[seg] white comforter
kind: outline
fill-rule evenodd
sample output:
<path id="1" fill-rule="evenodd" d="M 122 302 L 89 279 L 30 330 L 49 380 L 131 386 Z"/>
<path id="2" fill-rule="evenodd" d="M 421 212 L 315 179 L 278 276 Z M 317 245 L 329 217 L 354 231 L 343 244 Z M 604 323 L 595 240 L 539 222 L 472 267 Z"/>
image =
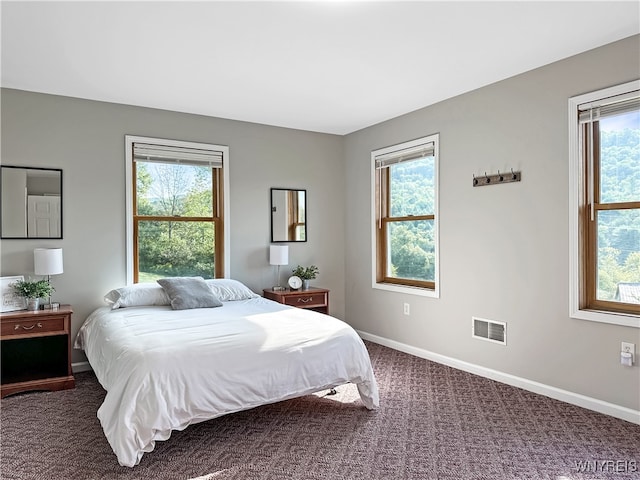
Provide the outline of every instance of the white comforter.
<path id="1" fill-rule="evenodd" d="M 222 307 L 175 311 L 168 307 L 99 308 L 90 315 L 79 331 L 74 347 L 84 350 L 99 381 L 108 393 L 97 413 L 106 437 L 122 466 L 137 466 L 144 453 L 154 450 L 155 441 L 169 439 L 172 430 L 181 430 L 192 424 L 230 413 L 315 392 L 349 382 L 356 383 L 364 406 L 373 410 L 379 403 L 377 386 L 366 347 L 353 329 L 338 319 L 311 311 L 290 307 L 262 298 L 225 303 Z"/>

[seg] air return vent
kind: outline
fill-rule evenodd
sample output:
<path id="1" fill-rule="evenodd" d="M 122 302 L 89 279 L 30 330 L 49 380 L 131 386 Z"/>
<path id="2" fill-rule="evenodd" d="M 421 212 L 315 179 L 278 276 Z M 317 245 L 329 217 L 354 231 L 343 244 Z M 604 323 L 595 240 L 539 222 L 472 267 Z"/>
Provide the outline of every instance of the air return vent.
<path id="1" fill-rule="evenodd" d="M 474 317 L 472 317 L 472 336 L 475 338 L 486 340 L 506 345 L 506 323 L 493 321 Z"/>

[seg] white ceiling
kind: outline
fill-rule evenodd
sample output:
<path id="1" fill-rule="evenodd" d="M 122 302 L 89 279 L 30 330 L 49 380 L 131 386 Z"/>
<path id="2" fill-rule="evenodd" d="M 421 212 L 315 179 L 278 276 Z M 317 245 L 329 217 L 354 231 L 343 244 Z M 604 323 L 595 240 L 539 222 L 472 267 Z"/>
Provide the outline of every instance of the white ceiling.
<path id="1" fill-rule="evenodd" d="M 640 32 L 640 1 L 603 1 L 536 2 L 430 1 L 394 2 L 371 1 L 225 2 L 14 2 L 2 1 L 1 83 L 3 87 L 179 111 L 320 132 L 345 134 L 497 81 Z"/>

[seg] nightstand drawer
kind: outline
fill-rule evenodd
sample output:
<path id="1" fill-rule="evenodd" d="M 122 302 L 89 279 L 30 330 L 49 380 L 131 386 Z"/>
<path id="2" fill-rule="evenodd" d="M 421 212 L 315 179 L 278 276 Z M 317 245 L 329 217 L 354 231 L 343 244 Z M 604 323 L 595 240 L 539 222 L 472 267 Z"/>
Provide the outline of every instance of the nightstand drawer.
<path id="1" fill-rule="evenodd" d="M 306 290 L 282 290 L 264 289 L 263 292 L 265 298 L 287 305 L 299 308 L 314 310 L 325 314 L 329 314 L 329 290 L 315 287 L 311 287 Z"/>
<path id="2" fill-rule="evenodd" d="M 42 390 L 52 391 L 73 388 L 75 384 L 71 364 L 71 345 L 70 332 L 71 318 L 73 311 L 70 305 L 62 305 L 57 309 L 51 309 L 31 311 L 25 310 L 0 313 L 1 332 L 0 343 L 0 397 L 29 391 Z"/>
<path id="3" fill-rule="evenodd" d="M 28 334 L 35 335 L 45 333 L 54 333 L 52 332 L 63 334 L 65 333 L 65 322 L 63 317 L 56 317 L 58 318 L 42 319 L 28 319 L 2 322 L 1 333 L 2 337 L 14 336 Z"/>
<path id="4" fill-rule="evenodd" d="M 284 304 L 301 308 L 309 308 L 325 306 L 327 305 L 327 297 L 326 293 L 318 292 L 320 293 L 299 294 L 291 295 L 284 297 Z"/>

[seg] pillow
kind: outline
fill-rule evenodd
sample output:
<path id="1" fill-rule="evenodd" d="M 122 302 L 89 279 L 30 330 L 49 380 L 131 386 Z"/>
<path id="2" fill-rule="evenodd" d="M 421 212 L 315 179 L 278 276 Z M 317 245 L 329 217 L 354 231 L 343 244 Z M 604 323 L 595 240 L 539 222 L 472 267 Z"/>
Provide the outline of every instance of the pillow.
<path id="1" fill-rule="evenodd" d="M 202 277 L 174 277 L 157 280 L 164 290 L 170 300 L 171 307 L 175 310 L 218 307 L 222 305 L 221 301 L 217 298 Z"/>
<path id="2" fill-rule="evenodd" d="M 112 309 L 140 306 L 166 306 L 170 305 L 170 301 L 162 287 L 154 283 L 139 283 L 128 286 L 115 289 L 110 291 L 104 296 L 104 300 L 111 305 Z"/>
<path id="3" fill-rule="evenodd" d="M 230 279 L 209 279 L 205 281 L 216 297 L 221 301 L 233 301 L 250 299 L 259 297 L 259 295 L 255 293 L 239 281 Z"/>

